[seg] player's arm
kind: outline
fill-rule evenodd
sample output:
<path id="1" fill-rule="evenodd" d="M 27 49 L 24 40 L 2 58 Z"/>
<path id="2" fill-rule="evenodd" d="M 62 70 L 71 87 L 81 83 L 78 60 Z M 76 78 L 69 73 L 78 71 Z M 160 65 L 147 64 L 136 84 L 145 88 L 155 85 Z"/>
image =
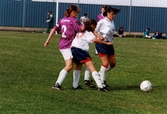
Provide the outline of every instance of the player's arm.
<path id="1" fill-rule="evenodd" d="M 97 25 L 94 31 L 93 32 L 94 35 L 101 40 L 104 40 L 104 38 L 100 35 L 97 33 L 99 32 L 102 25 L 103 25 L 102 21 L 99 21 L 97 24 Z"/>
<path id="2" fill-rule="evenodd" d="M 105 39 L 101 36 L 95 31 L 92 33 L 101 40 L 103 40 Z"/>
<path id="3" fill-rule="evenodd" d="M 94 43 L 98 43 L 108 45 L 113 45 L 113 43 L 111 42 L 105 42 L 99 39 L 96 38 L 92 40 Z"/>
<path id="4" fill-rule="evenodd" d="M 80 29 L 80 31 L 84 31 L 85 29 L 85 25 L 83 24 Z"/>
<path id="5" fill-rule="evenodd" d="M 55 32 L 55 29 L 53 28 L 50 33 L 44 45 L 44 47 L 47 47 L 48 43 L 49 45 L 50 40 Z"/>

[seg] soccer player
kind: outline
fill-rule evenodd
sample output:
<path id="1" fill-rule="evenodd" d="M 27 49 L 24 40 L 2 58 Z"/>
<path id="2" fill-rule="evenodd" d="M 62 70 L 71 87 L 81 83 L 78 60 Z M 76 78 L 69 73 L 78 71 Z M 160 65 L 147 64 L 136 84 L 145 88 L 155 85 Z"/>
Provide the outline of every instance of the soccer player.
<path id="1" fill-rule="evenodd" d="M 90 56 L 88 52 L 89 48 L 89 43 L 97 42 L 98 43 L 106 45 L 112 45 L 112 42 L 104 42 L 99 39 L 96 39 L 96 37 L 93 33 L 97 24 L 98 23 L 94 20 L 92 19 L 88 20 L 90 21 L 84 22 L 85 30 L 82 32 L 77 33 L 77 34 L 72 43 L 71 48 L 73 56 L 73 60 L 76 65 L 75 70 L 73 72 L 73 89 L 83 89 L 77 84 L 79 83 L 80 75 L 80 71 L 82 67 L 82 64 L 85 64 L 89 70 L 90 70 L 95 81 L 98 87 L 98 91 L 107 91 L 105 87 L 104 89 L 103 86 L 101 82 L 100 77 L 94 66 Z"/>
<path id="2" fill-rule="evenodd" d="M 101 9 L 101 15 L 100 13 L 97 17 L 97 21 L 99 21 L 104 18 L 103 14 L 105 11 L 105 7 L 107 6 L 102 6 Z M 99 54 L 98 53 L 96 49 L 95 50 L 95 55 Z"/>
<path id="3" fill-rule="evenodd" d="M 102 82 L 104 87 L 107 87 L 106 80 L 106 74 L 105 76 L 106 71 L 108 71 L 115 67 L 116 63 L 116 61 L 114 49 L 113 45 L 106 45 L 98 43 L 96 43 L 96 48 L 102 64 L 99 72 L 100 76 Z M 98 34 L 102 36 L 105 39 L 102 41 L 109 42 L 113 42 L 113 36 L 115 28 L 115 26 L 113 20 L 115 16 L 120 10 L 115 8 L 110 7 L 112 6 L 109 6 L 105 7 L 105 12 L 103 14 L 105 18 L 101 19 L 97 24 L 97 26 L 95 30 Z"/>
<path id="4" fill-rule="evenodd" d="M 94 88 L 95 86 L 92 82 L 92 80 L 90 80 L 90 72 L 88 68 L 86 66 L 84 76 L 84 81 L 85 85 L 89 86 L 90 88 Z M 105 11 L 105 7 L 107 6 L 102 6 L 101 9 L 101 15 L 100 13 L 97 17 L 97 21 L 99 21 L 104 18 L 103 13 Z M 98 55 L 98 53 L 96 49 L 95 50 L 95 55 Z M 99 33 L 93 32 L 97 35 Z M 103 39 L 102 37 L 101 39 Z"/>
<path id="5" fill-rule="evenodd" d="M 82 23 L 81 25 L 76 19 L 78 15 L 79 11 L 79 9 L 78 7 L 74 5 L 70 5 L 66 11 L 64 12 L 65 16 L 61 19 L 59 21 L 54 27 L 48 37 L 44 45 L 45 48 L 48 44 L 49 44 L 50 40 L 55 32 L 56 31 L 61 31 L 62 35 L 59 42 L 59 49 L 61 53 L 63 56 L 65 62 L 65 66 L 60 72 L 57 80 L 52 88 L 55 89 L 59 90 L 61 89 L 61 85 L 65 78 L 67 74 L 72 68 L 72 61 L 73 55 L 72 57 L 71 49 L 70 47 L 73 40 L 78 32 L 83 29 Z"/>
<path id="6" fill-rule="evenodd" d="M 104 18 L 103 14 L 105 11 L 105 7 L 107 6 L 102 6 L 101 9 L 101 15 L 100 13 L 97 17 L 97 21 L 99 21 Z"/>

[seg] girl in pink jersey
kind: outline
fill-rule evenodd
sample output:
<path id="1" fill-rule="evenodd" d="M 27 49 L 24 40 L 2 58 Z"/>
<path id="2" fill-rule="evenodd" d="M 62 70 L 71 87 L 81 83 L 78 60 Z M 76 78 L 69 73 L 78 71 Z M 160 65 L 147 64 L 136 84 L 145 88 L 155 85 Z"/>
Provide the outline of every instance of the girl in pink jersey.
<path id="1" fill-rule="evenodd" d="M 105 11 L 105 7 L 107 6 L 102 6 L 101 9 L 101 15 L 100 13 L 97 17 L 97 21 L 99 21 L 104 18 L 103 14 Z"/>
<path id="2" fill-rule="evenodd" d="M 72 68 L 72 58 L 73 58 L 70 47 L 72 42 L 75 37 L 77 33 L 78 32 L 85 28 L 76 20 L 77 17 L 79 12 L 79 8 L 77 6 L 73 5 L 72 5 L 68 7 L 68 8 L 65 12 L 65 17 L 64 17 L 61 19 L 59 21 L 54 27 L 50 33 L 44 45 L 44 47 L 47 47 L 48 43 L 49 45 L 50 40 L 55 32 L 56 31 L 61 31 L 62 35 L 59 42 L 59 49 L 61 53 L 62 54 L 65 61 L 65 66 L 60 72 L 57 80 L 52 88 L 55 89 L 59 90 L 61 89 L 61 85 L 65 78 L 67 74 Z"/>

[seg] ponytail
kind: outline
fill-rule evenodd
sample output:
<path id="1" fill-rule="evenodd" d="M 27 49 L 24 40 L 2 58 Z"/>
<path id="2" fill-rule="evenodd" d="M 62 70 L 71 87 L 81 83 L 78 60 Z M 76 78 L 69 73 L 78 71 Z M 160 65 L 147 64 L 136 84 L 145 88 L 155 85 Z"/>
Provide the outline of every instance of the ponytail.
<path id="1" fill-rule="evenodd" d="M 69 17 L 72 11 L 74 11 L 79 13 L 79 11 L 80 11 L 78 7 L 74 5 L 70 5 L 68 8 L 67 10 L 66 8 L 66 11 L 64 13 L 65 16 Z"/>

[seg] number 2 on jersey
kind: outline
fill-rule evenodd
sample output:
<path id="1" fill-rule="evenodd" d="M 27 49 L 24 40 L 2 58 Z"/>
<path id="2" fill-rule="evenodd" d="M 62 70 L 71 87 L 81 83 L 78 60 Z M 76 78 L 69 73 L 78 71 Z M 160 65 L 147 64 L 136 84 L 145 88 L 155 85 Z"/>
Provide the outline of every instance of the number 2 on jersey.
<path id="1" fill-rule="evenodd" d="M 65 31 L 66 33 L 67 28 L 64 24 L 62 27 L 63 32 L 62 35 L 63 38 L 66 38 Z"/>

